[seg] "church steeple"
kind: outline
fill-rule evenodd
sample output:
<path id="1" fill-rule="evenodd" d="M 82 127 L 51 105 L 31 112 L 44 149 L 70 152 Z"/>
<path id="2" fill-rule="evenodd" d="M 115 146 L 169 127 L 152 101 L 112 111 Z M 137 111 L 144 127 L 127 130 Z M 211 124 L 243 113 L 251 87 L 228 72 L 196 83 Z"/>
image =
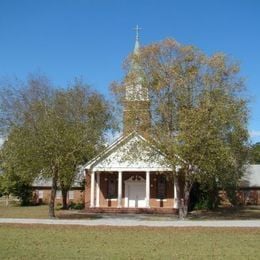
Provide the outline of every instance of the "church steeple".
<path id="1" fill-rule="evenodd" d="M 140 46 L 139 39 L 139 32 L 141 29 L 137 24 L 135 28 L 134 28 L 136 32 L 135 44 L 134 49 L 134 54 L 138 54 Z"/>
<path id="2" fill-rule="evenodd" d="M 150 124 L 150 104 L 149 100 L 148 89 L 145 85 L 143 80 L 142 73 L 140 66 L 138 63 L 138 56 L 136 57 L 135 55 L 139 55 L 140 50 L 139 33 L 141 28 L 137 25 L 135 29 L 136 31 L 135 44 L 133 54 L 134 56 L 129 73 L 126 78 L 125 83 L 125 91 L 124 114 L 124 134 L 127 134 L 133 131 L 137 131 L 142 134 L 148 131 Z"/>
<path id="3" fill-rule="evenodd" d="M 129 73 L 126 78 L 126 84 L 125 91 L 126 89 L 125 95 L 125 99 L 131 101 L 141 101 L 148 100 L 148 89 L 144 85 L 141 68 L 140 69 L 140 64 L 138 64 L 138 57 L 140 53 L 139 31 L 142 29 L 137 25 L 135 29 L 136 31 L 135 44 L 133 53 L 133 57 Z"/>

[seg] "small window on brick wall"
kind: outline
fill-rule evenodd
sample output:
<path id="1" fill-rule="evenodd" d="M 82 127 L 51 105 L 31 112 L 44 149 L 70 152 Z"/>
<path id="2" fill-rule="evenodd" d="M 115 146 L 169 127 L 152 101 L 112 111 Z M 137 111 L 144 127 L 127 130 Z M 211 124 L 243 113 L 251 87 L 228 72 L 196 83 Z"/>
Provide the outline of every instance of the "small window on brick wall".
<path id="1" fill-rule="evenodd" d="M 117 179 L 116 175 L 109 175 L 108 180 L 108 190 L 107 197 L 108 199 L 112 199 L 117 198 Z"/>
<path id="2" fill-rule="evenodd" d="M 157 180 L 157 199 L 165 199 L 166 197 L 166 176 L 164 175 L 158 175 Z"/>
<path id="3" fill-rule="evenodd" d="M 43 199 L 43 190 L 39 190 L 38 194 L 38 198 L 41 199 Z"/>
<path id="4" fill-rule="evenodd" d="M 56 199 L 61 199 L 61 190 L 57 190 L 56 193 Z"/>
<path id="5" fill-rule="evenodd" d="M 73 200 L 74 198 L 74 191 L 72 190 L 70 190 L 68 194 L 69 198 L 69 200 Z"/>

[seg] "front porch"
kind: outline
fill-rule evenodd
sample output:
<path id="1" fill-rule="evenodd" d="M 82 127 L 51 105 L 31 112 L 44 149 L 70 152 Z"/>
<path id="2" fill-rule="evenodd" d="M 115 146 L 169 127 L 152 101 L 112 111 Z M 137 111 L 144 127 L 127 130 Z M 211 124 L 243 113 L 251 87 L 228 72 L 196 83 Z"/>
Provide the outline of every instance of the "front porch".
<path id="1" fill-rule="evenodd" d="M 178 183 L 176 178 L 173 178 L 171 172 L 148 171 L 134 171 L 130 172 L 128 168 L 128 171 L 109 172 L 103 171 L 93 171 L 86 174 L 86 193 L 85 203 L 86 201 L 85 209 L 89 212 L 122 213 L 172 213 L 177 211 L 178 207 L 177 187 Z"/>
<path id="2" fill-rule="evenodd" d="M 123 136 L 110 145 L 107 149 L 85 165 L 84 165 L 86 181 L 85 192 L 85 210 L 108 212 L 108 211 L 121 212 L 157 212 L 167 211 L 171 212 L 178 209 L 179 200 L 177 193 L 179 181 L 173 177 L 172 166 L 168 165 L 164 156 L 147 142 L 142 136 L 135 132 L 127 136 Z M 174 171 L 177 172 L 181 168 L 176 164 Z"/>

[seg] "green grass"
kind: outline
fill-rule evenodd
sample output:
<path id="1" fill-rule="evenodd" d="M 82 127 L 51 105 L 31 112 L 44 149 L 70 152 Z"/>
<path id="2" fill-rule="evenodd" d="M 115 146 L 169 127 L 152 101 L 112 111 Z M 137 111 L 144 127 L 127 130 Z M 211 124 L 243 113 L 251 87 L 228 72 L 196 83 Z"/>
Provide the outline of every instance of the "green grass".
<path id="1" fill-rule="evenodd" d="M 97 227 L 61 226 L 21 225 L 0 225 L 0 259 L 260 259 L 260 229 L 238 228 L 149 228 L 139 227 L 131 228 Z"/>
<path id="2" fill-rule="evenodd" d="M 188 219 L 193 220 L 223 220 L 228 219 L 232 220 L 236 219 L 240 220 L 247 219 L 260 219 L 260 206 L 248 206 L 244 207 L 222 208 L 212 211 L 200 210 L 190 213 Z M 11 203 L 7 206 L 0 200 L 0 218 L 48 218 L 48 205 L 34 206 L 22 207 L 15 203 Z M 68 219 L 97 218 L 102 217 L 102 215 L 89 215 L 83 214 L 77 210 L 56 210 L 56 214 L 58 218 Z M 142 219 L 149 220 L 163 220 L 167 218 L 167 217 L 173 220 L 177 218 L 177 216 L 151 215 L 147 215 Z"/>
<path id="3" fill-rule="evenodd" d="M 42 219 L 49 218 L 48 213 L 48 205 L 32 206 L 21 206 L 15 203 L 13 203 L 8 206 L 6 206 L 2 204 L 0 204 L 0 218 L 35 218 Z M 76 214 L 79 211 L 75 210 L 56 210 L 56 216 L 60 218 L 68 218 L 66 219 L 73 218 L 78 218 Z"/>
<path id="4" fill-rule="evenodd" d="M 44 205 L 40 206 L 33 206 L 23 207 L 16 205 L 9 205 L 8 207 L 4 206 L 0 206 L 0 218 L 48 218 L 48 206 Z"/>

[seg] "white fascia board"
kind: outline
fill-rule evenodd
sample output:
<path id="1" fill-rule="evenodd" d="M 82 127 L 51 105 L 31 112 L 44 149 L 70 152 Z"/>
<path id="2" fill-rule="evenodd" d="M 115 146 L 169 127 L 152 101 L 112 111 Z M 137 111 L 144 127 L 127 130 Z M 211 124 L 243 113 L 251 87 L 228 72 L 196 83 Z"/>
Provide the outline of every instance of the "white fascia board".
<path id="1" fill-rule="evenodd" d="M 93 166 L 92 171 L 99 172 L 117 172 L 121 171 L 122 172 L 144 172 L 148 171 L 153 172 L 159 172 L 172 171 L 172 169 L 170 168 L 142 168 L 144 167 L 136 168 L 127 168 L 115 167 L 107 168 L 109 167 L 104 168 L 98 167 L 94 167 Z"/>

